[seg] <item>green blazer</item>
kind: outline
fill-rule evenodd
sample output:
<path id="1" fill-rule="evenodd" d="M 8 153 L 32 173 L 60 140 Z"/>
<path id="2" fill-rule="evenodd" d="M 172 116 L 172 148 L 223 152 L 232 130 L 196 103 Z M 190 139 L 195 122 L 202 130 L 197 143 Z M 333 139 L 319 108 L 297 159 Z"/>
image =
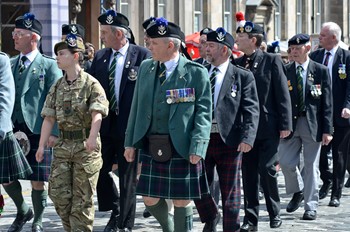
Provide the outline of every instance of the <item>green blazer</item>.
<path id="1" fill-rule="evenodd" d="M 189 159 L 189 154 L 195 154 L 205 158 L 210 136 L 212 108 L 211 110 L 212 100 L 210 83 L 207 70 L 203 66 L 180 56 L 179 64 L 169 78 L 175 78 L 173 89 L 190 88 L 194 88 L 195 92 L 195 100 L 192 102 L 183 102 L 171 104 L 168 122 L 169 128 L 169 133 L 176 151 L 185 159 Z M 151 59 L 143 61 L 139 69 L 138 78 L 136 83 L 132 105 L 127 127 L 125 141 L 125 147 L 129 147 L 142 148 L 141 143 L 150 128 L 152 116 L 152 104 L 154 96 L 154 86 L 156 79 L 156 74 L 158 62 Z"/>
<path id="2" fill-rule="evenodd" d="M 29 129 L 35 134 L 41 134 L 41 127 L 43 122 L 43 118 L 41 116 L 41 111 L 51 86 L 62 76 L 62 71 L 58 67 L 56 61 L 52 58 L 38 53 L 33 62 L 27 67 L 28 69 L 27 75 L 25 78 L 21 95 L 21 107 L 23 116 L 26 124 Z M 18 66 L 19 56 L 14 56 L 16 57 L 11 58 L 11 65 L 12 73 L 15 75 L 15 71 L 17 66 Z M 51 134 L 58 136 L 58 130 L 56 124 Z M 17 78 L 14 75 L 15 83 Z"/>

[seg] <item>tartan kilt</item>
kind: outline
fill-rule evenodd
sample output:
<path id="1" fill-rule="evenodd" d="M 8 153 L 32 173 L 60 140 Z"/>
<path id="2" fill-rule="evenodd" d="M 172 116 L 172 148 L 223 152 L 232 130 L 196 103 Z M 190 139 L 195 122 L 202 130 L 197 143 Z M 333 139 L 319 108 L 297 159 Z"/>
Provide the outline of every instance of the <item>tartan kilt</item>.
<path id="1" fill-rule="evenodd" d="M 204 195 L 209 193 L 209 186 L 207 180 L 203 158 L 195 165 L 191 163 L 175 152 L 174 152 L 173 156 L 169 161 L 161 163 L 153 160 L 150 154 L 142 152 L 140 155 L 140 159 L 142 163 L 141 174 L 137 185 L 136 194 L 138 195 L 168 199 L 180 199 L 184 200 L 199 199 Z"/>
<path id="2" fill-rule="evenodd" d="M 17 141 L 12 131 L 7 133 L 4 139 L 0 144 L 0 165 L 1 169 L 0 174 L 0 183 L 8 183 L 14 181 L 18 179 L 25 179 L 33 173 L 33 172 L 22 151 L 20 146 Z"/>
<path id="3" fill-rule="evenodd" d="M 33 171 L 33 174 L 28 177 L 27 180 L 38 181 L 43 181 L 47 182 L 49 179 L 50 172 L 51 170 L 51 166 L 53 153 L 53 149 L 51 148 L 45 148 L 44 153 L 44 158 L 39 164 L 36 160 L 35 154 L 36 154 L 37 148 L 36 146 L 34 150 L 32 146 L 30 151 L 29 153 L 26 157 Z"/>

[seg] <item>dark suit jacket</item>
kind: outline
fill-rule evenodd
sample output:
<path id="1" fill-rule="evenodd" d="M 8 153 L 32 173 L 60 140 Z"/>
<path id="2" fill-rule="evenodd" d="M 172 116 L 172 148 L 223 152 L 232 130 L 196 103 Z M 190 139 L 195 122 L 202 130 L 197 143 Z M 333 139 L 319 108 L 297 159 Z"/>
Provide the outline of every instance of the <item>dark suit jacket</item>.
<path id="1" fill-rule="evenodd" d="M 258 97 L 254 77 L 251 72 L 239 67 L 232 65 L 230 62 L 225 75 L 219 95 L 215 111 L 216 111 L 215 118 L 218 124 L 220 134 L 225 144 L 236 147 L 242 142 L 246 143 L 253 146 L 255 139 L 259 121 L 259 110 Z M 232 90 L 235 86 L 237 91 L 235 96 L 232 96 Z"/>
<path id="2" fill-rule="evenodd" d="M 333 112 L 334 126 L 345 127 L 350 125 L 350 119 L 345 119 L 341 117 L 341 112 L 344 107 L 350 109 L 350 52 L 339 47 L 336 52 L 334 57 L 332 69 L 332 81 L 333 103 Z M 311 59 L 318 63 L 322 64 L 324 56 L 325 49 L 319 49 L 310 54 Z M 338 72 L 341 64 L 346 64 L 346 79 L 341 79 Z"/>
<path id="3" fill-rule="evenodd" d="M 331 135 L 333 131 L 333 124 L 332 120 L 333 114 L 332 103 L 331 84 L 329 75 L 327 67 L 310 60 L 307 70 L 304 99 L 306 115 L 307 120 L 312 137 L 314 141 L 318 142 L 322 141 L 322 134 L 326 133 Z M 296 73 L 295 62 L 292 62 L 286 66 L 289 89 L 291 97 L 293 118 L 293 131 L 295 131 L 297 121 L 298 117 L 298 100 L 297 77 Z M 320 85 L 322 94 L 318 97 L 312 96 L 311 91 L 311 85 Z"/>
<path id="4" fill-rule="evenodd" d="M 285 73 L 285 68 L 281 59 L 278 55 L 263 52 L 257 48 L 255 57 L 250 68 L 255 78 L 258 93 L 260 112 L 259 125 L 256 139 L 279 138 L 279 132 L 282 130 L 292 130 L 292 114 L 290 97 L 288 89 L 287 80 Z M 240 57 L 235 60 L 237 65 L 244 66 L 244 58 Z"/>
<path id="5" fill-rule="evenodd" d="M 146 59 L 151 56 L 150 52 L 145 48 L 135 45 L 129 44 L 120 86 L 119 105 L 119 113 L 117 117 L 117 122 L 112 124 L 111 121 L 111 114 L 115 114 L 115 112 L 110 111 L 108 116 L 102 120 L 101 131 L 100 129 L 101 136 L 114 136 L 120 139 L 124 139 L 127 122 L 129 116 L 134 90 L 136 81 L 128 78 L 130 71 L 138 72 L 139 67 L 142 61 Z M 89 73 L 97 79 L 105 90 L 108 100 L 110 100 L 109 81 L 109 66 L 112 49 L 110 48 L 106 48 L 97 52 L 90 68 Z"/>

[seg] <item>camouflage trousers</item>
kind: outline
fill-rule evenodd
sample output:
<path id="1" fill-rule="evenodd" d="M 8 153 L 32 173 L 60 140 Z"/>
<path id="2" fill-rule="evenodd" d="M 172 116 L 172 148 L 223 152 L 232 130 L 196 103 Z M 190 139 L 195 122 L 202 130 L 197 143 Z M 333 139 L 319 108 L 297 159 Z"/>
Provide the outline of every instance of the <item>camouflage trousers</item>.
<path id="1" fill-rule="evenodd" d="M 99 137 L 96 150 L 93 152 L 87 152 L 85 149 L 85 141 L 72 141 L 59 139 L 54 148 L 54 154 L 49 181 L 49 195 L 54 204 L 56 210 L 62 221 L 63 226 L 66 231 L 76 232 L 81 231 L 86 232 L 93 231 L 93 224 L 95 211 L 93 197 L 96 187 L 100 169 L 102 166 L 101 152 L 100 151 L 101 145 Z"/>

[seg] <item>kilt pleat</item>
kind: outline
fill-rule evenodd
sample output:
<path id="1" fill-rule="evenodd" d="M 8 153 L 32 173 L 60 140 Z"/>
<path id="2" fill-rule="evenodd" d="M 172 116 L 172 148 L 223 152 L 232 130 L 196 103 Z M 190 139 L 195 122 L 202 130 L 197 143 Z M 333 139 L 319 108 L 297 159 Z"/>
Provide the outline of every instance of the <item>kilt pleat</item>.
<path id="1" fill-rule="evenodd" d="M 18 179 L 25 179 L 33 173 L 33 172 L 28 162 L 21 149 L 21 148 L 12 132 L 8 132 L 5 138 L 0 144 L 0 183 L 8 183 Z"/>
<path id="2" fill-rule="evenodd" d="M 209 188 L 206 175 L 204 163 L 202 159 L 195 165 L 186 160 L 176 153 L 169 161 L 162 163 L 154 161 L 149 154 L 141 153 L 142 166 L 141 173 L 138 183 L 136 193 L 138 195 L 160 198 L 171 199 L 200 199 L 202 195 L 209 193 Z"/>

